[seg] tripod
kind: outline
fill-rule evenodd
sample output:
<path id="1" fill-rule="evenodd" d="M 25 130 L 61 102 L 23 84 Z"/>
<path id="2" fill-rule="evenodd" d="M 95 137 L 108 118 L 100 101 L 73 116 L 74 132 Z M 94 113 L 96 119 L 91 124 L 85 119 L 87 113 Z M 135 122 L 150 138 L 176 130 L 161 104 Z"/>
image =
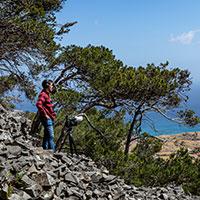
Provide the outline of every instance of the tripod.
<path id="1" fill-rule="evenodd" d="M 59 152 L 61 151 L 68 137 L 70 149 L 70 151 L 73 156 L 73 153 L 77 154 L 76 146 L 72 135 L 73 127 L 78 125 L 83 119 L 83 117 L 85 117 L 88 123 L 99 135 L 103 140 L 106 144 L 107 143 L 106 139 L 103 133 L 93 126 L 88 118 L 86 114 L 82 113 L 72 118 L 68 118 L 68 116 L 65 117 L 65 122 L 61 132 L 61 134 L 56 143 L 56 151 Z"/>
<path id="2" fill-rule="evenodd" d="M 75 117 L 71 119 L 68 118 L 68 116 L 66 116 L 64 125 L 62 129 L 61 134 L 56 143 L 56 151 L 60 152 L 62 149 L 68 137 L 70 149 L 70 153 L 73 155 L 74 153 L 77 154 L 76 146 L 72 135 L 73 127 L 77 125 L 79 121 L 82 121 L 82 118 L 78 120 Z"/>

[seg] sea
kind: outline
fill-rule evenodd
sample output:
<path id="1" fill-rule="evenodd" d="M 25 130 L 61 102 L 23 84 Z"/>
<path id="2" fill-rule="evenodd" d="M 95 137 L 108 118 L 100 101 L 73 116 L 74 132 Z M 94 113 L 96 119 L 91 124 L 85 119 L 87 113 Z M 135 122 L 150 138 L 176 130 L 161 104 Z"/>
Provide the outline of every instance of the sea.
<path id="1" fill-rule="evenodd" d="M 183 133 L 187 132 L 191 132 L 200 131 L 200 125 L 197 125 L 194 127 L 185 126 L 181 124 L 179 124 L 167 119 L 160 115 L 156 113 L 148 113 L 146 117 L 144 119 L 141 128 L 142 126 L 141 132 L 146 132 L 150 134 L 155 136 L 162 135 L 167 135 Z M 191 109 L 195 111 L 196 115 L 200 116 L 200 86 L 197 84 L 193 84 L 192 87 L 191 91 L 188 92 L 189 100 L 186 105 L 187 109 Z M 16 105 L 16 109 L 26 111 L 32 112 L 36 112 L 37 111 L 34 101 L 32 104 L 30 101 L 26 100 L 22 100 L 22 101 L 23 102 L 18 102 L 14 105 Z M 127 116 L 125 120 L 127 122 L 131 120 L 131 116 Z M 22 96 L 22 99 L 26 98 Z"/>

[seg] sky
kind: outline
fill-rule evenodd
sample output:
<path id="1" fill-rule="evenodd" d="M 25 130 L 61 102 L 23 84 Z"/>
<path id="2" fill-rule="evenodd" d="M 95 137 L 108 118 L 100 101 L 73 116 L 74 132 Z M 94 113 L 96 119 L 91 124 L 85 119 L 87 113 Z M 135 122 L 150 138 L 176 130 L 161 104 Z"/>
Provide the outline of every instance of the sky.
<path id="1" fill-rule="evenodd" d="M 192 92 L 190 95 L 190 108 L 193 109 L 200 115 L 200 108 L 199 104 L 200 94 L 199 90 L 200 78 L 199 68 L 200 62 L 200 0 L 112 0 L 67 0 L 62 10 L 56 14 L 59 25 L 68 22 L 78 21 L 78 23 L 72 27 L 70 32 L 63 38 L 61 44 L 65 46 L 73 44 L 84 47 L 90 44 L 97 46 L 102 45 L 112 50 L 117 59 L 120 59 L 124 64 L 135 67 L 144 66 L 148 63 L 153 63 L 157 65 L 169 61 L 171 67 L 178 67 L 189 70 L 193 81 Z M 186 129 L 177 125 L 170 124 L 167 120 L 163 121 L 159 118 L 156 118 L 162 133 L 167 133 L 172 130 L 178 132 L 191 131 L 190 129 Z M 35 105 L 30 104 L 25 107 L 36 111 Z M 18 105 L 19 110 L 25 108 L 24 103 Z M 198 126 L 198 132 L 200 129 Z"/>
<path id="2" fill-rule="evenodd" d="M 84 47 L 90 44 L 97 46 L 102 45 L 107 47 L 112 50 L 117 59 L 120 59 L 124 64 L 135 67 L 144 66 L 148 63 L 153 63 L 157 65 L 169 61 L 171 67 L 178 67 L 189 70 L 194 84 L 200 83 L 200 75 L 199 71 L 200 59 L 200 0 L 123 0 L 69 0 L 65 2 L 62 10 L 56 15 L 59 25 L 68 22 L 77 21 L 78 23 L 72 27 L 70 32 L 64 37 L 61 43 L 65 46 L 73 44 Z"/>

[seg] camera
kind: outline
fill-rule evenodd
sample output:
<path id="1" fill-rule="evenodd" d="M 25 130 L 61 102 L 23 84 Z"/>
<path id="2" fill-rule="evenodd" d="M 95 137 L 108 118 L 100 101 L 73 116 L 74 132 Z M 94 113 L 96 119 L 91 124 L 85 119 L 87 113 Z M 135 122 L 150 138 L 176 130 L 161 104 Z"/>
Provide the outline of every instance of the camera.
<path id="1" fill-rule="evenodd" d="M 71 127 L 76 126 L 79 122 L 83 121 L 83 116 L 79 115 L 76 115 L 78 116 L 73 116 L 75 117 L 71 118 L 66 117 L 66 125 L 67 127 Z"/>

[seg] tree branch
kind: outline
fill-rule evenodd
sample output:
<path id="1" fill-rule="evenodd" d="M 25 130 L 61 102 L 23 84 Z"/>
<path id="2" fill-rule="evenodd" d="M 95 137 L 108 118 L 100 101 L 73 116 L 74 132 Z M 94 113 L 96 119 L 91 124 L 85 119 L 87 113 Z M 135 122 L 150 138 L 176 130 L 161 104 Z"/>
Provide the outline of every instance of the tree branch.
<path id="1" fill-rule="evenodd" d="M 183 124 L 183 120 L 182 122 L 180 118 L 172 118 L 167 115 L 158 108 L 154 107 L 152 107 L 153 109 L 167 119 L 174 122 L 181 124 Z"/>

